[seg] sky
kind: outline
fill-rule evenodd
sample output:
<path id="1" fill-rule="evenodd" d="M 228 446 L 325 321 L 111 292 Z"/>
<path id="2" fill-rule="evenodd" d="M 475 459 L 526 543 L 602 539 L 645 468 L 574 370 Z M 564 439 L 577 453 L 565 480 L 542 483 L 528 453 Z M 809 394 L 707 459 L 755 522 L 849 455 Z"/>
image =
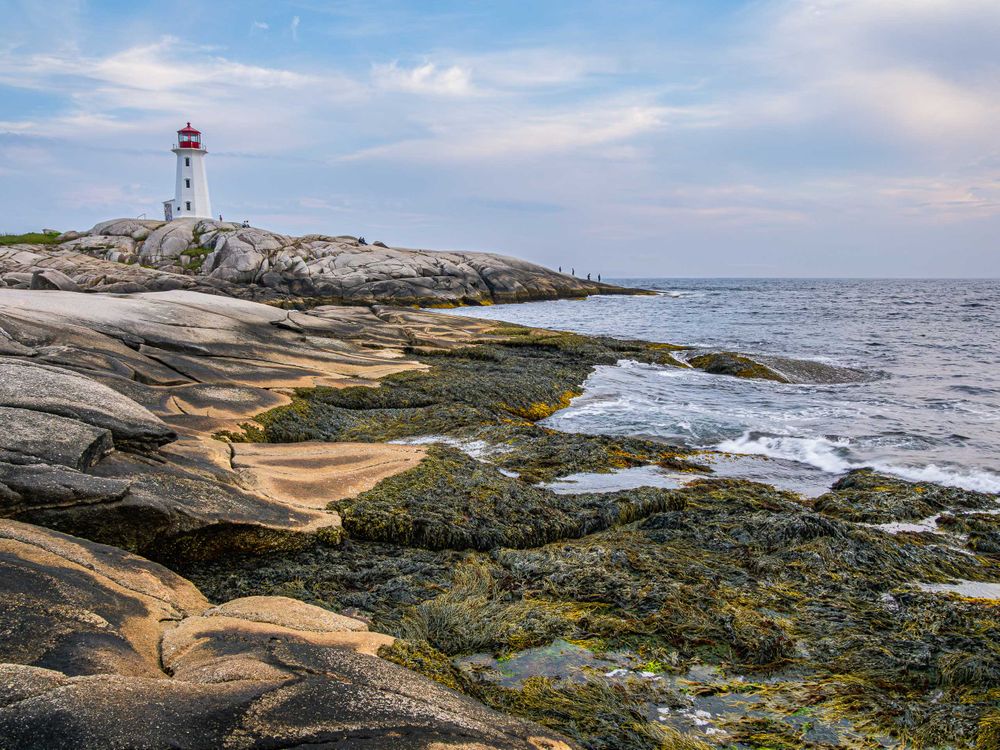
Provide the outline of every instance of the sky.
<path id="1" fill-rule="evenodd" d="M 360 234 L 395 246 L 492 251 L 602 276 L 837 276 L 1000 277 L 1000 2 L 996 0 L 620 0 L 444 1 L 365 0 L 278 2 L 0 0 L 6 31 L 0 38 L 0 231 L 84 228 L 114 216 L 162 217 L 162 202 L 173 196 L 175 131 L 189 121 L 203 132 L 213 209 L 227 218 L 286 233 Z"/>

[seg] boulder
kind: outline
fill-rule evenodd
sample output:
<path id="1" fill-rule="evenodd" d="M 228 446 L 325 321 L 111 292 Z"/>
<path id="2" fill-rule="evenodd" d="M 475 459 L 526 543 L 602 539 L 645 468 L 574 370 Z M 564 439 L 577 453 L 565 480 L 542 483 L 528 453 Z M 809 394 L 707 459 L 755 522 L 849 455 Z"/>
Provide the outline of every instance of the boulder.
<path id="1" fill-rule="evenodd" d="M 150 232 L 163 226 L 166 222 L 157 220 L 149 220 L 126 218 L 114 219 L 98 223 L 85 234 L 91 237 L 122 237 L 140 241 L 149 236 Z"/>
<path id="2" fill-rule="evenodd" d="M 123 236 L 107 234 L 100 234 L 96 235 L 86 235 L 76 239 L 66 241 L 60 244 L 60 250 L 90 254 L 100 257 L 109 257 L 110 253 L 115 252 L 124 257 L 130 257 L 135 254 L 136 240 L 129 236 Z M 148 233 L 148 229 L 143 231 Z"/>
<path id="3" fill-rule="evenodd" d="M 67 275 L 56 269 L 46 269 L 33 272 L 29 287 L 30 289 L 39 290 L 44 290 L 49 289 L 73 292 L 77 292 L 82 291 L 79 285 Z"/>
<path id="4" fill-rule="evenodd" d="M 198 220 L 194 219 L 178 219 L 165 224 L 152 231 L 140 247 L 139 256 L 141 263 L 156 264 L 177 259 L 186 250 L 196 245 L 194 234 L 194 230 Z"/>
<path id="5" fill-rule="evenodd" d="M 204 270 L 210 277 L 234 283 L 250 283 L 255 281 L 270 268 L 269 255 L 281 249 L 286 238 L 256 229 L 240 229 L 234 232 L 221 236 L 217 243 L 215 250 L 204 265 Z"/>
<path id="6" fill-rule="evenodd" d="M 783 383 L 791 382 L 787 377 L 773 369 L 745 355 L 732 352 L 711 352 L 690 357 L 687 362 L 690 366 L 704 371 L 711 374 L 726 375 L 749 379 L 768 380 Z"/>

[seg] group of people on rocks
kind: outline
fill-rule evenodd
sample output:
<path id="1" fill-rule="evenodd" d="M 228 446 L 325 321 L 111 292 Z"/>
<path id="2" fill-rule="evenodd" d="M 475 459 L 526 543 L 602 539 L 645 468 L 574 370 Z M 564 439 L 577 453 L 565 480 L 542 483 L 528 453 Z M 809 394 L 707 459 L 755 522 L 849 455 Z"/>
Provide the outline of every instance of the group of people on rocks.
<path id="1" fill-rule="evenodd" d="M 597 276 L 597 280 L 600 284 L 602 278 L 600 272 Z M 570 275 L 575 276 L 575 268 L 571 268 Z M 587 273 L 586 280 L 591 281 L 591 273 Z M 558 272 L 562 274 L 562 266 L 558 266 Z"/>

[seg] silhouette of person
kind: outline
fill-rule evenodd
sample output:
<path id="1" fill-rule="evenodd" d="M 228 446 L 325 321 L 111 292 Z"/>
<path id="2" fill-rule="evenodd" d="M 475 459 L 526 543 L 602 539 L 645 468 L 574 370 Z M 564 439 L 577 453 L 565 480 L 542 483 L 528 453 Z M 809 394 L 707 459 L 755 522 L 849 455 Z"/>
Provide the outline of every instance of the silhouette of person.
<path id="1" fill-rule="evenodd" d="M 571 275 L 575 276 L 575 268 L 572 268 L 571 271 Z"/>
<path id="2" fill-rule="evenodd" d="M 590 281 L 591 279 L 591 275 L 589 272 L 587 275 L 587 280 Z"/>
<path id="3" fill-rule="evenodd" d="M 597 279 L 600 284 L 601 281 L 601 274 L 598 274 L 598 279 Z"/>

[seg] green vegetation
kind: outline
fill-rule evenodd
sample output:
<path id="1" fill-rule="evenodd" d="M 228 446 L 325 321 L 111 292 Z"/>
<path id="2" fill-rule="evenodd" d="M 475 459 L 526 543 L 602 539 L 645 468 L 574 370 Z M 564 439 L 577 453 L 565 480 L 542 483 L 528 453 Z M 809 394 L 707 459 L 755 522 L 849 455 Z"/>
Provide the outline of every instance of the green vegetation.
<path id="1" fill-rule="evenodd" d="M 197 274 L 200 270 L 206 257 L 213 251 L 203 247 L 189 248 L 181 252 L 181 255 L 190 259 L 183 268 L 187 271 L 193 274 Z"/>
<path id="2" fill-rule="evenodd" d="M 432 446 L 426 458 L 418 466 L 389 478 L 351 500 L 330 504 L 341 513 L 344 529 L 354 538 L 439 549 L 493 549 L 497 547 L 530 547 L 562 539 L 571 539 L 664 510 L 683 508 L 684 498 L 671 491 L 653 488 L 608 493 L 560 495 L 505 476 L 494 467 L 471 458 L 457 449 Z"/>
<path id="3" fill-rule="evenodd" d="M 4 246 L 18 244 L 56 244 L 61 233 L 53 231 L 47 232 L 35 232 L 20 234 L 0 234 L 0 246 Z"/>

